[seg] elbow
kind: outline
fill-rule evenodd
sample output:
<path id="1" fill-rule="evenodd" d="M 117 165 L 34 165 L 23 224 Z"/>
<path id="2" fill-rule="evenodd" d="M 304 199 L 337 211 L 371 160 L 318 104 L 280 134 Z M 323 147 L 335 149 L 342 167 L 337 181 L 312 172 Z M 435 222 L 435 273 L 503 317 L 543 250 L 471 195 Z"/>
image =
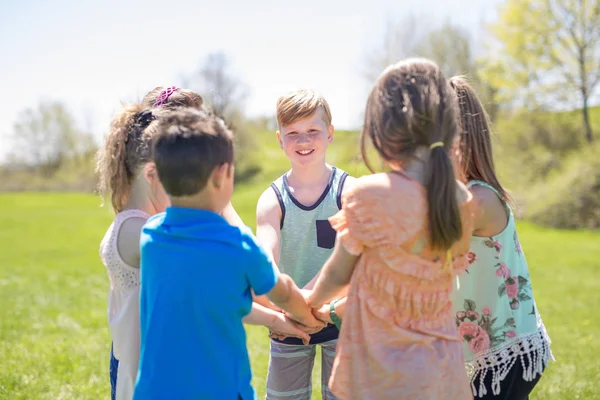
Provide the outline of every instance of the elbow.
<path id="1" fill-rule="evenodd" d="M 334 270 L 325 278 L 330 281 L 335 285 L 338 286 L 344 286 L 348 284 L 349 284 L 350 279 L 351 275 L 344 273 L 344 271 L 336 270 Z"/>
<path id="2" fill-rule="evenodd" d="M 268 299 L 280 307 L 289 303 L 291 299 L 293 291 L 293 286 L 294 284 L 292 280 L 289 276 L 284 274 L 279 274 L 279 281 L 277 285 L 281 288 L 267 295 Z"/>
<path id="3" fill-rule="evenodd" d="M 280 276 L 283 281 L 285 289 L 283 294 L 282 292 L 282 295 L 281 302 L 285 304 L 287 304 L 290 300 L 292 296 L 293 289 L 294 283 L 292 279 L 288 275 L 282 274 Z"/>

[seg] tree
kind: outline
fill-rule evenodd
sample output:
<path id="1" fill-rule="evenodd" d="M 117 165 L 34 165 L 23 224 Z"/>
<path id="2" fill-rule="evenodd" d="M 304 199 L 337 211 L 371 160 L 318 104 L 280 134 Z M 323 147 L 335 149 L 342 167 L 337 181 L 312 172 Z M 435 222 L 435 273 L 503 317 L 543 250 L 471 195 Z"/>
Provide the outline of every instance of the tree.
<path id="1" fill-rule="evenodd" d="M 469 34 L 465 30 L 447 23 L 440 28 L 431 31 L 421 40 L 416 48 L 417 53 L 436 62 L 448 77 L 456 75 L 467 75 L 472 79 L 476 79 L 475 61 L 472 52 Z"/>
<path id="2" fill-rule="evenodd" d="M 61 102 L 40 102 L 37 108 L 27 108 L 18 115 L 14 128 L 12 157 L 20 163 L 37 169 L 46 177 L 52 176 L 67 160 L 78 162 L 80 156 L 88 154 L 94 145 L 91 135 L 82 133 L 76 128 L 74 120 Z"/>
<path id="3" fill-rule="evenodd" d="M 188 80 L 190 85 L 197 88 L 215 113 L 229 122 L 230 119 L 243 112 L 244 103 L 248 93 L 246 85 L 240 79 L 236 77 L 232 69 L 230 59 L 224 52 L 217 52 L 206 55 L 197 73 Z"/>
<path id="4" fill-rule="evenodd" d="M 545 105 L 555 103 L 557 99 L 564 101 L 568 99 L 564 94 L 578 94 L 585 131 L 585 137 L 588 142 L 593 142 L 593 134 L 589 119 L 589 102 L 600 82 L 600 0 L 508 0 L 501 9 L 498 23 L 493 26 L 492 30 L 501 47 L 493 63 L 492 73 L 485 74 L 492 80 L 496 80 L 498 87 L 503 87 L 505 96 L 513 95 L 528 104 L 531 99 L 535 105 Z"/>
<path id="5" fill-rule="evenodd" d="M 415 55 L 415 50 L 420 39 L 420 33 L 418 28 L 422 24 L 417 24 L 415 16 L 412 13 L 400 20 L 387 18 L 383 34 L 381 46 L 367 55 L 365 65 L 363 70 L 363 74 L 368 83 L 374 82 L 386 67 L 402 59 Z"/>
<path id="6" fill-rule="evenodd" d="M 367 57 L 364 72 L 365 77 L 371 84 L 387 66 L 407 57 L 425 57 L 437 63 L 447 77 L 458 75 L 465 75 L 469 81 L 475 88 L 486 106 L 488 112 L 493 121 L 497 113 L 498 106 L 495 101 L 495 88 L 480 78 L 481 62 L 477 60 L 472 49 L 472 39 L 466 30 L 447 22 L 438 28 L 423 28 L 426 24 L 417 24 L 414 15 L 409 15 L 403 19 L 395 21 L 390 18 L 387 22 L 381 47 Z"/>
<path id="7" fill-rule="evenodd" d="M 216 115 L 222 118 L 235 134 L 236 152 L 236 171 L 236 180 L 241 181 L 249 178 L 260 171 L 260 164 L 252 155 L 256 147 L 255 139 L 246 128 L 247 124 L 244 113 L 244 103 L 248 94 L 248 89 L 244 82 L 236 76 L 231 64 L 230 58 L 224 52 L 215 52 L 206 56 L 197 72 L 188 78 L 184 78 L 185 86 L 192 88 L 202 95 L 208 105 Z"/>

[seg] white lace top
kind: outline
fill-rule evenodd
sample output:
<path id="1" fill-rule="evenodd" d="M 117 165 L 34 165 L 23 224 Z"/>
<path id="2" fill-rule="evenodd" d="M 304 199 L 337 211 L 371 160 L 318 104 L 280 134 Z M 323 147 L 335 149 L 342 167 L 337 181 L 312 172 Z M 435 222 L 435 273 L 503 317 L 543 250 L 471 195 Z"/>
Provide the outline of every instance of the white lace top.
<path id="1" fill-rule="evenodd" d="M 119 362 L 117 378 L 116 400 L 132 400 L 133 392 L 137 375 L 140 344 L 139 299 L 140 271 L 138 266 L 131 266 L 124 261 L 118 251 L 117 240 L 119 231 L 122 225 L 127 219 L 134 218 L 148 219 L 150 215 L 140 210 L 125 210 L 118 214 L 106 233 L 100 245 L 100 255 L 107 271 L 110 283 L 108 302 L 108 319 L 110 331 L 113 342 L 113 350 L 114 356 Z"/>

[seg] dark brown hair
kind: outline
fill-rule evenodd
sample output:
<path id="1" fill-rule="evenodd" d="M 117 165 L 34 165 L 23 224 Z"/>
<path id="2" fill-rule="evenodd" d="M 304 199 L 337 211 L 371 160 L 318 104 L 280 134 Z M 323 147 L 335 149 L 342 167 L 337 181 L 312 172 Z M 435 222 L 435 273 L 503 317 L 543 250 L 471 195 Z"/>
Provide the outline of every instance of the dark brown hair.
<path id="1" fill-rule="evenodd" d="M 188 108 L 163 113 L 153 124 L 152 129 L 156 132 L 153 141 L 153 157 L 157 170 L 159 178 L 166 192 L 172 196 L 186 196 L 193 195 L 199 192 L 205 187 L 210 176 L 214 169 L 224 164 L 233 164 L 234 155 L 233 134 L 226 126 L 224 122 L 209 111 L 201 111 Z"/>
<path id="2" fill-rule="evenodd" d="M 450 84 L 454 91 L 459 104 L 461 125 L 460 142 L 460 176 L 467 181 L 479 180 L 487 183 L 497 190 L 506 203 L 513 204 L 512 198 L 500 183 L 495 172 L 493 157 L 491 133 L 489 119 L 487 114 L 475 91 L 464 78 L 458 76 L 450 79 Z"/>
<path id="3" fill-rule="evenodd" d="M 413 158 L 418 148 L 423 147 L 427 148 L 436 142 L 442 142 L 444 147 L 436 147 L 431 150 L 426 171 L 426 185 L 428 197 L 430 239 L 431 245 L 434 249 L 448 250 L 462 235 L 462 226 L 457 195 L 458 189 L 451 160 L 449 156 L 454 138 L 458 131 L 458 123 L 456 101 L 445 77 L 437 65 L 426 59 L 408 59 L 387 68 L 378 79 L 368 99 L 365 116 L 365 122 L 361 140 L 361 149 L 363 158 L 368 168 L 374 172 L 367 158 L 366 137 L 370 139 L 378 153 L 385 161 L 403 164 Z"/>
<path id="4" fill-rule="evenodd" d="M 165 103 L 153 109 L 154 104 L 165 87 L 156 87 L 145 95 L 140 104 L 129 104 L 124 106 L 122 111 L 112 120 L 110 130 L 104 147 L 98 151 L 96 170 L 99 176 L 98 192 L 104 197 L 110 197 L 113 210 L 116 214 L 122 210 L 129 197 L 132 183 L 140 167 L 151 160 L 151 151 L 150 147 L 153 131 L 146 128 L 161 110 L 167 110 L 179 107 L 193 107 L 202 110 L 203 100 L 199 94 L 187 89 L 180 89 L 174 92 Z"/>

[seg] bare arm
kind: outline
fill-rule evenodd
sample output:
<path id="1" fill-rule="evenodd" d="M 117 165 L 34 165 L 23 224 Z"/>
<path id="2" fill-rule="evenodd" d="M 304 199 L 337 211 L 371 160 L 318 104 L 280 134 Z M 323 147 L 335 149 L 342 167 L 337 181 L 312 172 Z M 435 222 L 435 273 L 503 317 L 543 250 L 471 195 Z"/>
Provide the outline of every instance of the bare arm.
<path id="1" fill-rule="evenodd" d="M 281 210 L 276 196 L 272 189 L 268 188 L 261 196 L 258 201 L 256 214 L 257 224 L 256 236 L 258 241 L 265 250 L 272 258 L 277 266 L 279 260 L 280 230 Z M 254 301 L 266 307 L 276 310 L 278 310 L 266 296 L 253 296 Z"/>
<path id="2" fill-rule="evenodd" d="M 508 217 L 506 209 L 504 205 L 497 195 L 493 191 L 486 187 L 474 185 L 471 189 L 474 205 L 474 230 L 473 234 L 479 236 L 490 236 L 498 234 L 504 230 L 508 222 Z"/>
<path id="3" fill-rule="evenodd" d="M 317 319 L 330 324 L 333 324 L 330 314 L 330 304 L 324 304 L 321 308 L 317 310 L 313 310 L 313 313 Z M 338 301 L 334 304 L 334 308 L 335 312 L 340 319 L 343 320 L 347 298 L 345 297 Z"/>
<path id="4" fill-rule="evenodd" d="M 313 291 L 308 297 L 307 302 L 311 308 L 319 309 L 326 303 L 343 293 L 344 288 L 346 290 L 351 278 L 356 262 L 359 257 L 351 254 L 346 250 L 338 239 L 331 257 L 328 259 L 323 268 Z"/>
<path id="5" fill-rule="evenodd" d="M 239 215 L 237 213 L 230 202 L 223 211 L 222 215 L 230 225 L 235 226 L 241 227 L 245 225 L 243 221 Z"/>
<path id="6" fill-rule="evenodd" d="M 146 221 L 144 218 L 134 217 L 135 218 L 130 218 L 124 221 L 119 230 L 117 238 L 117 246 L 118 252 L 122 259 L 129 265 L 133 267 L 139 268 L 140 262 L 140 237 L 142 229 Z"/>
<path id="7" fill-rule="evenodd" d="M 294 320 L 308 327 L 322 327 L 325 325 L 316 319 L 309 308 L 303 295 L 290 277 L 285 274 L 280 274 L 277 282 L 275 286 L 267 295 L 270 301 L 281 308 Z"/>
<path id="8" fill-rule="evenodd" d="M 288 337 L 290 336 L 299 338 L 303 340 L 303 343 L 308 344 L 310 340 L 309 335 L 300 329 L 294 322 L 290 320 L 283 314 L 262 306 L 256 303 L 253 303 L 251 313 L 246 316 L 243 320 L 243 323 L 253 325 L 262 325 L 267 327 L 271 332 L 279 337 Z"/>
<path id="9" fill-rule="evenodd" d="M 256 235 L 259 242 L 263 247 L 272 257 L 277 265 L 279 261 L 280 241 L 280 226 L 282 214 L 280 206 L 276 196 L 272 189 L 268 188 L 261 196 L 258 201 L 256 213 L 257 228 L 256 229 Z"/>

